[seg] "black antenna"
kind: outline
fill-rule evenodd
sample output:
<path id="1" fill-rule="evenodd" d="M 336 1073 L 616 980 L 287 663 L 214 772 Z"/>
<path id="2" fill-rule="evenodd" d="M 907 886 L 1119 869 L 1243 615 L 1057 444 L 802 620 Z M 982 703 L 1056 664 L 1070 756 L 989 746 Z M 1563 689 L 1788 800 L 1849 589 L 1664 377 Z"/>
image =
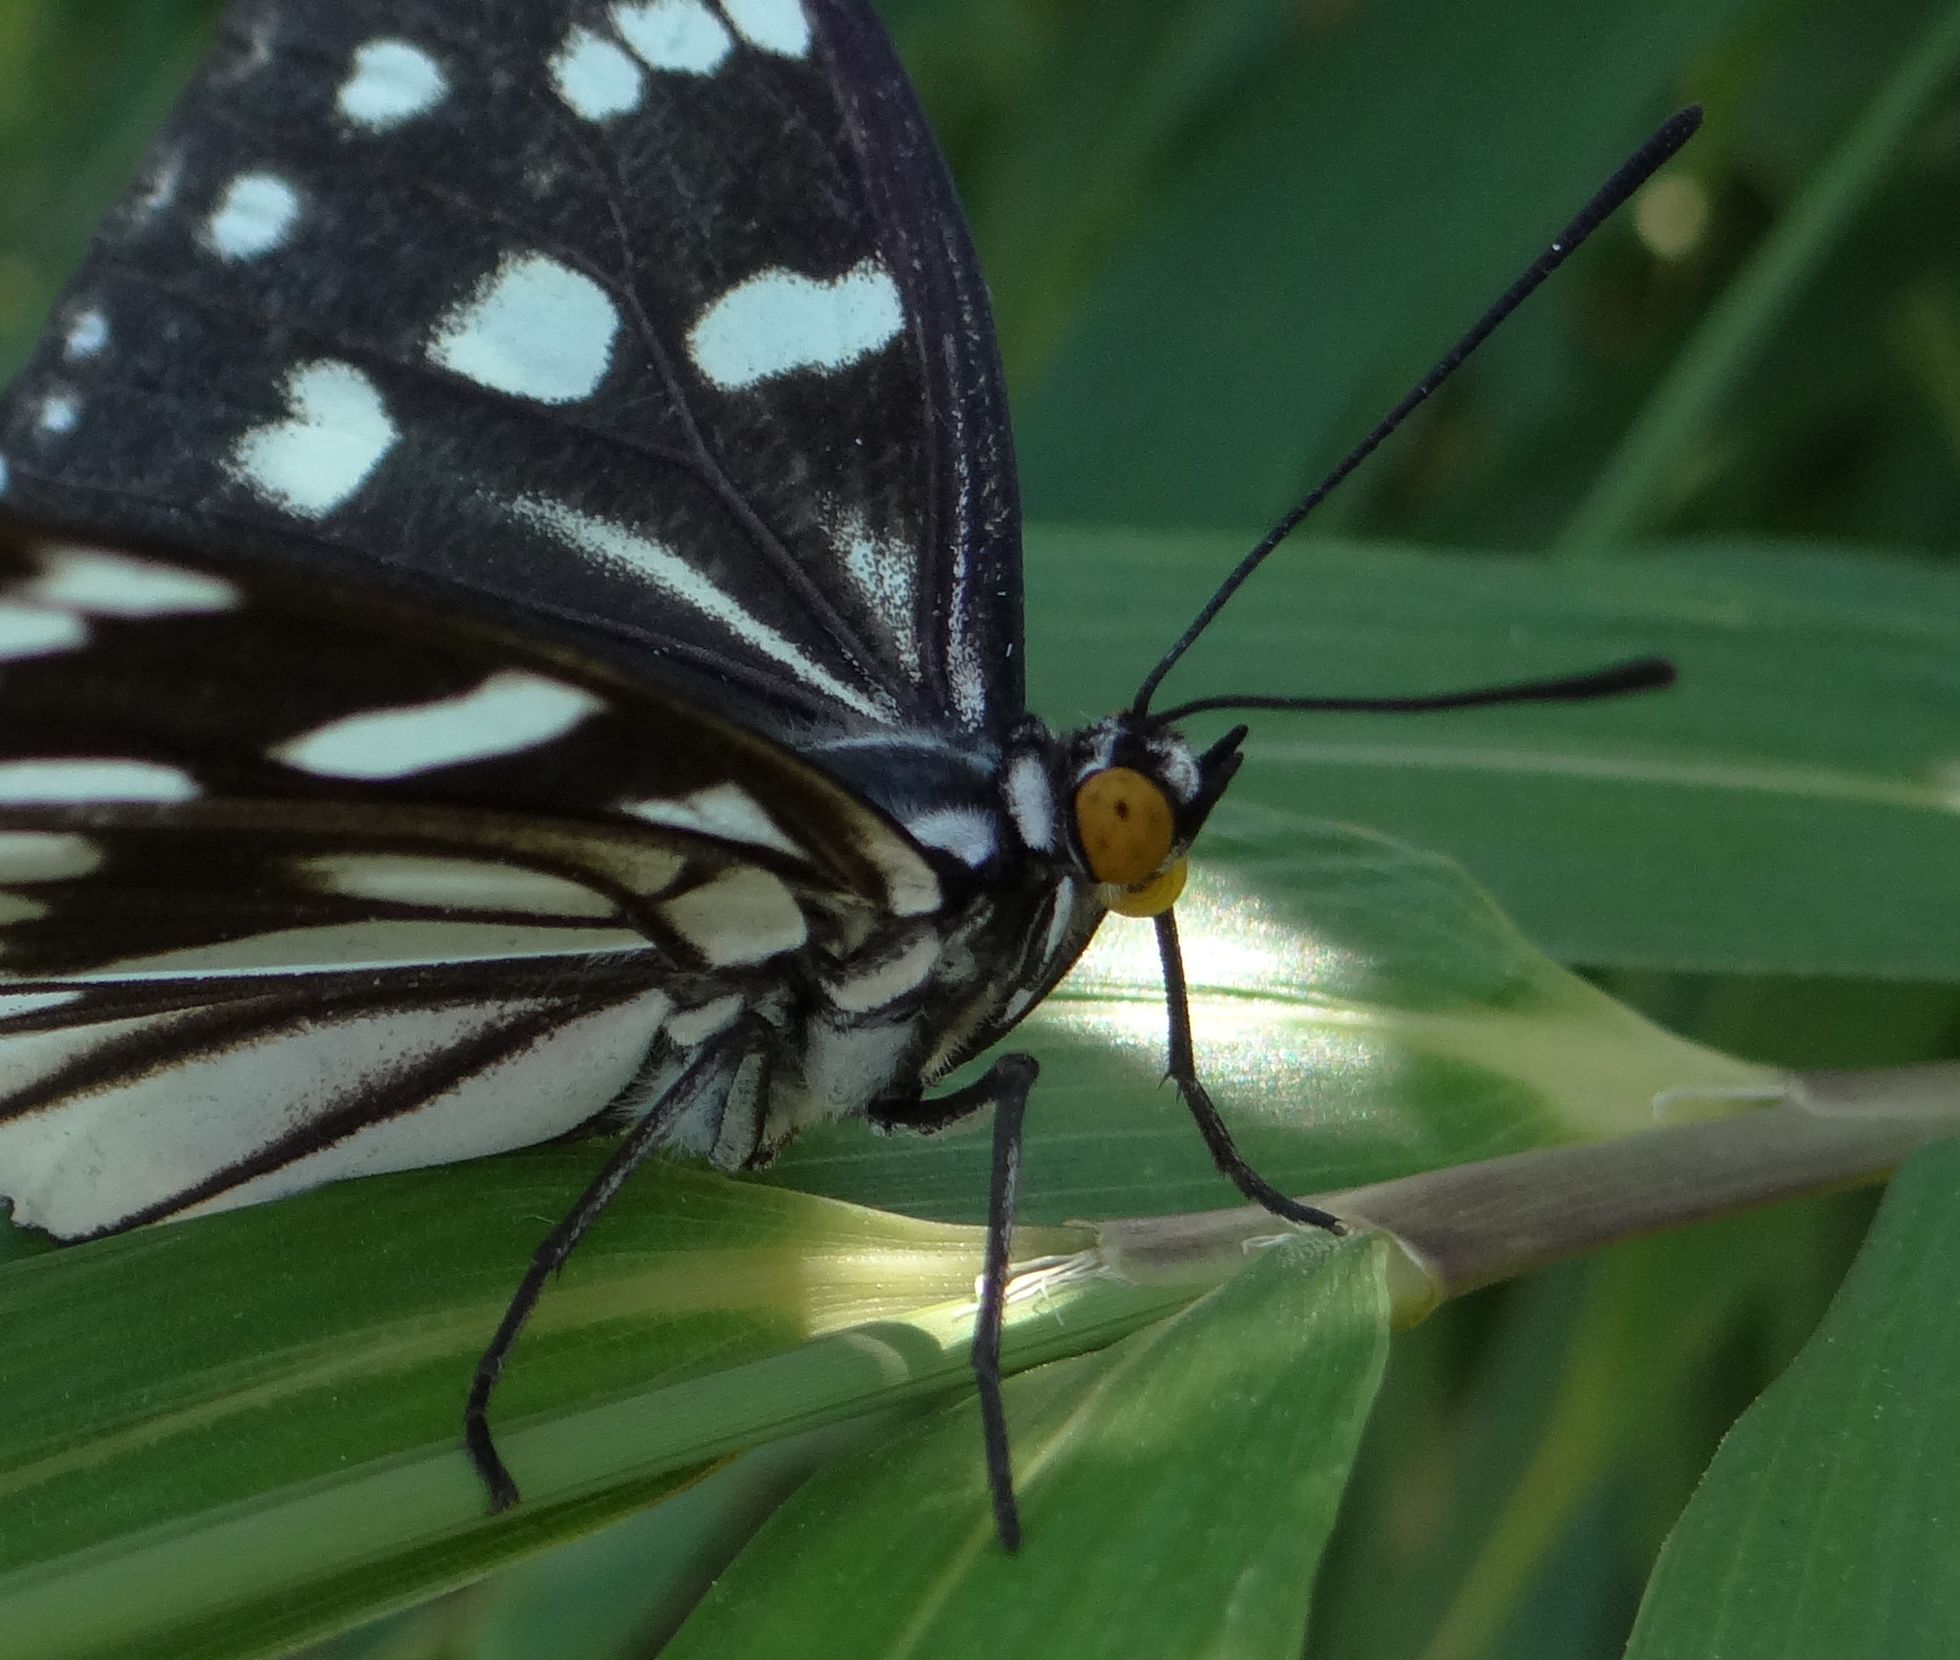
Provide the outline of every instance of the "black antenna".
<path id="1" fill-rule="evenodd" d="M 1543 281 L 1693 135 L 1703 120 L 1701 107 L 1693 104 L 1671 116 L 1623 163 L 1552 242 L 1438 362 L 1348 454 L 1232 570 L 1190 624 L 1142 682 L 1132 708 L 1135 716 L 1147 715 L 1151 699 L 1165 676 L 1268 555 L 1502 324 Z M 1331 704 L 1240 702 L 1239 707 L 1335 707 Z"/>
<path id="2" fill-rule="evenodd" d="M 1411 696 L 1357 697 L 1229 695 L 1199 699 L 1151 716 L 1153 724 L 1172 724 L 1201 713 L 1224 710 L 1265 710 L 1395 713 L 1430 712 L 1526 702 L 1582 701 L 1659 689 L 1672 685 L 1677 677 L 1673 663 L 1661 657 L 1642 657 L 1596 670 L 1571 675 L 1507 683 L 1449 693 Z"/>

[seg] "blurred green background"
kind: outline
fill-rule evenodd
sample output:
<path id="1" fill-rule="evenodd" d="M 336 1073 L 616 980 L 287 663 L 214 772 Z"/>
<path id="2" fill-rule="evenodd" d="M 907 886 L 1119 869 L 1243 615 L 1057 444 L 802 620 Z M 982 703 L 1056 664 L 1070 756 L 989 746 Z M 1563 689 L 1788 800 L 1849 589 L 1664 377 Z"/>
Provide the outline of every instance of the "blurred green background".
<path id="1" fill-rule="evenodd" d="M 1518 554 L 1636 586 L 1641 558 L 1716 545 L 1737 564 L 1816 553 L 1815 607 L 1789 647 L 1829 661 L 1831 584 L 1855 607 L 1870 597 L 1858 571 L 1954 562 L 1960 498 L 1960 112 L 1952 71 L 1960 13 L 1918 0 L 1664 0 L 1574 7 L 1569 0 L 889 0 L 883 7 L 955 164 L 996 299 L 1031 522 L 1030 667 L 1036 693 L 1071 703 L 1092 674 L 1119 700 L 1143 663 L 1059 663 L 1044 599 L 1065 590 L 1040 555 L 1076 545 L 1052 527 L 1163 534 L 1199 552 L 1164 578 L 1166 642 L 1220 571 L 1220 551 L 1255 538 L 1429 363 L 1656 120 L 1689 98 L 1708 105 L 1708 125 L 1663 184 L 1599 237 L 1326 511 L 1315 532 L 1443 550 L 1473 569 Z M 1855 1240 L 1864 1210 L 1857 1198 L 1698 1231 L 1484 1296 L 1402 1339 L 1316 1605 L 1312 1652 L 1332 1660 L 1617 1654 L 1654 1550 L 1728 1422 L 1804 1339 Z M 20 360 L 69 264 L 198 52 L 209 0 L 12 0 L 0 13 L 0 372 Z M 1686 1035 L 1786 1065 L 1873 1064 L 1960 1053 L 1953 888 L 1919 896 L 1929 948 L 1774 962 L 1777 973 L 1712 972 L 1707 950 L 1586 951 L 1530 917 L 1528 881 L 1453 845 L 1541 939 Z M 632 1614 L 652 1546 L 628 1529 L 340 1645 L 345 1653 L 606 1656 L 649 1652 Z M 1929 689 L 1918 745 L 1960 768 L 1960 728 Z M 1639 442 L 1685 385 L 1696 410 L 1648 457 Z M 1314 663 L 1260 664 L 1268 687 L 1311 688 Z M 1295 592 L 1311 589 L 1312 540 L 1284 552 Z M 1739 282 L 1755 303 L 1724 321 Z"/>

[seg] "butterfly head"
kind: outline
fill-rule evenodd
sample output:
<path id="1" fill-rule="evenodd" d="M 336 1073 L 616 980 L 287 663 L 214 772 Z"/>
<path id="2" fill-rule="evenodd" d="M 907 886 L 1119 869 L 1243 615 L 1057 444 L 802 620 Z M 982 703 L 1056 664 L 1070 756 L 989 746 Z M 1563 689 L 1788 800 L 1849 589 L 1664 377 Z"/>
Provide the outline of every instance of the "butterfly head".
<path id="1" fill-rule="evenodd" d="M 1170 908 L 1183 890 L 1189 847 L 1242 760 L 1239 747 L 1246 730 L 1239 726 L 1204 752 L 1196 751 L 1180 733 L 1158 722 L 1125 713 L 1095 724 L 1073 740 L 1065 768 L 1064 813 L 1071 853 L 1107 908 L 1125 916 L 1153 917 Z"/>

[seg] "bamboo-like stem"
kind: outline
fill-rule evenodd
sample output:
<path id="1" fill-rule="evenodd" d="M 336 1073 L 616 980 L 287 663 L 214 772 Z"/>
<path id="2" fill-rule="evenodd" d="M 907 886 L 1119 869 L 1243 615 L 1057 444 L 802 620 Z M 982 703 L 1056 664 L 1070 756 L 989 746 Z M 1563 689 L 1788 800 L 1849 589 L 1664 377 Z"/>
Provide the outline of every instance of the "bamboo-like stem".
<path id="1" fill-rule="evenodd" d="M 1923 1145 L 1960 1133 L 1960 1062 L 1907 1068 L 1789 1074 L 1781 1100 L 1710 1121 L 1671 1126 L 1602 1142 L 1518 1154 L 1352 1189 L 1311 1195 L 1310 1202 L 1393 1241 L 1399 1252 L 1391 1283 L 1398 1325 L 1414 1324 L 1444 1300 L 1609 1245 L 1766 1204 L 1876 1182 Z M 1224 1276 L 1243 1252 L 1286 1228 L 1257 1206 L 1106 1224 L 1099 1232 L 1099 1253 L 1113 1274 L 1139 1281 L 1201 1281 Z"/>

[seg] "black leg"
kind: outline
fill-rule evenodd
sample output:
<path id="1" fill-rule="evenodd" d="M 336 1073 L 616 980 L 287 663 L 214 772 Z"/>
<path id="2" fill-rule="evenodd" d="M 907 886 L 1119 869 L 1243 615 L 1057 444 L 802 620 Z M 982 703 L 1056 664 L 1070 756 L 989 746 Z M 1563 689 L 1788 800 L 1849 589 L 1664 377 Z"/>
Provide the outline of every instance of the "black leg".
<path id="1" fill-rule="evenodd" d="M 968 1118 L 993 1103 L 998 1095 L 994 1068 L 972 1084 L 929 1098 L 919 1089 L 908 1097 L 892 1098 L 876 1103 L 867 1110 L 867 1122 L 880 1131 L 930 1135 Z"/>
<path id="2" fill-rule="evenodd" d="M 982 1078 L 942 1096 L 926 1099 L 922 1093 L 877 1104 L 868 1115 L 877 1127 L 930 1133 L 967 1117 L 991 1104 L 995 1114 L 985 1256 L 971 1357 L 981 1409 L 986 1466 L 998 1537 L 1006 1551 L 1018 1551 L 1021 1533 L 1014 1491 L 1000 1370 L 1000 1353 L 1006 1283 L 1020 1166 L 1022 1131 L 1027 1102 L 1039 1070 L 1036 1062 L 1024 1053 L 1001 1056 Z"/>
<path id="3" fill-rule="evenodd" d="M 1167 1075 L 1178 1089 L 1220 1171 L 1247 1197 L 1278 1216 L 1299 1224 L 1319 1227 L 1338 1234 L 1346 1231 L 1337 1217 L 1288 1197 L 1256 1173 L 1239 1154 L 1224 1123 L 1196 1071 L 1185 976 L 1173 913 L 1167 909 L 1155 918 L 1169 1018 Z"/>
<path id="4" fill-rule="evenodd" d="M 985 1256 L 971 1357 L 981 1409 L 986 1465 L 998 1537 L 1005 1551 L 1018 1551 L 1021 1531 L 1015 1496 L 1000 1371 L 1000 1354 L 1006 1284 L 1020 1167 L 1023 1120 L 1038 1068 L 1032 1057 L 1010 1054 L 997 1061 L 979 1085 L 991 1088 L 994 1105 L 993 1141 Z"/>
<path id="5" fill-rule="evenodd" d="M 551 1278 L 560 1271 L 573 1250 L 636 1169 L 656 1151 L 678 1112 L 697 1099 L 701 1089 L 724 1064 L 728 1052 L 726 1044 L 706 1050 L 675 1082 L 663 1102 L 636 1123 L 571 1209 L 539 1246 L 496 1331 L 476 1366 L 464 1414 L 464 1442 L 472 1462 L 487 1489 L 493 1515 L 516 1505 L 521 1494 L 497 1451 L 486 1419 L 489 1400 L 519 1336 Z"/>

